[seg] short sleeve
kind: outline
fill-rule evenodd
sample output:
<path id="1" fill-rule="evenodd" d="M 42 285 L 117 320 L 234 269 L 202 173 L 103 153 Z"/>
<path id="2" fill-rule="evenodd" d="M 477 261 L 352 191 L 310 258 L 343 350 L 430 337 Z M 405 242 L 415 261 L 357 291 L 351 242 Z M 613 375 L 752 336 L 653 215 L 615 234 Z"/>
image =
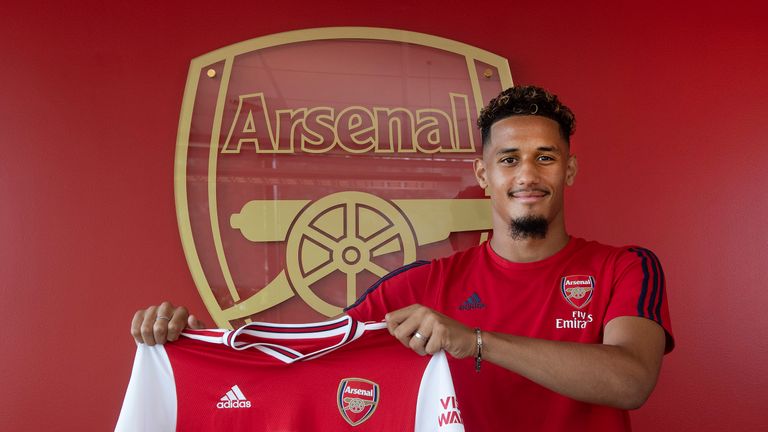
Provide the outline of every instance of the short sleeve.
<path id="1" fill-rule="evenodd" d="M 650 319 L 662 326 L 666 334 L 666 343 L 665 352 L 670 352 L 674 347 L 674 343 L 667 297 L 665 275 L 658 257 L 648 249 L 634 246 L 623 248 L 617 259 L 616 269 L 611 298 L 605 317 L 603 325 L 620 316 L 635 316 Z"/>
<path id="2" fill-rule="evenodd" d="M 417 261 L 411 264 L 401 267 L 391 272 L 380 279 L 374 284 L 353 304 L 344 310 L 355 320 L 362 322 L 371 321 L 381 321 L 387 313 L 415 303 L 424 303 L 423 295 L 429 273 L 430 261 Z"/>

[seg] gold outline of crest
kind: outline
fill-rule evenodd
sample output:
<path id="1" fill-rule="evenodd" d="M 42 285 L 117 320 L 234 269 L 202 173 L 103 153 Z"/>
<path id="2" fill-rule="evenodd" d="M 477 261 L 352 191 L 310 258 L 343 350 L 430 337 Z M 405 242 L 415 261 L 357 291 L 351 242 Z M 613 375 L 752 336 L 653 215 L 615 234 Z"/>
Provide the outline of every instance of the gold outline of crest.
<path id="1" fill-rule="evenodd" d="M 191 61 L 183 99 L 178 129 L 174 168 L 174 187 L 178 226 L 187 263 L 196 286 L 206 307 L 220 328 L 231 328 L 230 320 L 247 317 L 253 313 L 252 309 L 264 310 L 275 304 L 260 304 L 265 296 L 238 303 L 239 296 L 227 263 L 219 231 L 219 221 L 216 212 L 216 186 L 210 181 L 208 197 L 211 210 L 211 225 L 217 257 L 229 292 L 236 304 L 228 309 L 222 309 L 215 297 L 207 280 L 196 248 L 192 231 L 187 196 L 187 158 L 193 110 L 200 78 L 204 67 L 213 63 L 224 61 L 212 132 L 211 149 L 218 149 L 218 138 L 220 134 L 222 114 L 234 57 L 241 54 L 266 48 L 300 42 L 323 40 L 346 39 L 380 40 L 415 44 L 435 48 L 460 55 L 466 60 L 477 113 L 483 105 L 478 75 L 474 62 L 479 61 L 495 67 L 499 74 L 499 79 L 503 88 L 511 87 L 513 83 L 507 59 L 492 53 L 457 41 L 421 33 L 394 29 L 365 27 L 327 27 L 292 31 L 264 36 L 241 42 L 209 52 Z M 209 158 L 209 172 L 216 172 L 216 158 Z M 287 278 L 283 271 L 277 278 Z"/>

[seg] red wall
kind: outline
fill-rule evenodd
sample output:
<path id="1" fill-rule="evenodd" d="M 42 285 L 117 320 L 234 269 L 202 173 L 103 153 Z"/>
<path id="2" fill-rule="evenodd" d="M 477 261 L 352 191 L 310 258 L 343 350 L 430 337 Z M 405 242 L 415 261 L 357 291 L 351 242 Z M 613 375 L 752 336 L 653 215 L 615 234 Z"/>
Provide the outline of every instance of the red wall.
<path id="1" fill-rule="evenodd" d="M 619 5 L 615 2 L 531 2 L 495 1 L 466 3 L 426 0 L 385 2 L 300 1 L 290 2 L 154 2 L 144 8 L 131 2 L 4 5 L 0 22 L 0 318 L 6 331 L 0 344 L 0 427 L 4 430 L 108 430 L 113 426 L 129 375 L 134 346 L 127 329 L 133 310 L 168 298 L 206 315 L 184 261 L 175 218 L 172 175 L 176 129 L 189 60 L 214 49 L 262 35 L 300 28 L 344 25 L 394 27 L 456 39 L 507 57 L 516 83 L 536 83 L 557 91 L 578 115 L 575 149 L 582 169 L 568 201 L 570 232 L 612 244 L 638 243 L 653 249 L 664 261 L 678 347 L 666 358 L 657 390 L 643 409 L 633 414 L 636 431 L 686 431 L 755 430 L 765 428 L 768 382 L 767 303 L 768 257 L 765 118 L 768 113 L 768 37 L 766 8 L 732 1 L 670 6 L 665 1 Z"/>

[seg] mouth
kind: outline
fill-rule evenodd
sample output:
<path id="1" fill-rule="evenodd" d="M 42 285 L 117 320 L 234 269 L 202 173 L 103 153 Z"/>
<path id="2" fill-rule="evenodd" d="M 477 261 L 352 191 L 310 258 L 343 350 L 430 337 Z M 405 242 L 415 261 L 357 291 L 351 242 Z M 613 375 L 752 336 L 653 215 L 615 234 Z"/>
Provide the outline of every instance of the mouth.
<path id="1" fill-rule="evenodd" d="M 515 190 L 508 192 L 508 196 L 512 199 L 524 203 L 531 203 L 540 201 L 544 199 L 549 196 L 549 192 L 545 190 L 541 189 L 522 189 L 520 190 Z"/>

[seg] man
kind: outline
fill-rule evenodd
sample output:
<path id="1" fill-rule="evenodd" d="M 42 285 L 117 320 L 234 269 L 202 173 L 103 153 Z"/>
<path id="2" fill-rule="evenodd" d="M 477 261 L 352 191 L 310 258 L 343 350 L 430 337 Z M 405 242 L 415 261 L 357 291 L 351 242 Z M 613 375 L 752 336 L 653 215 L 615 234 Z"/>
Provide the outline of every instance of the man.
<path id="1" fill-rule="evenodd" d="M 573 113 L 557 97 L 538 87 L 529 86 L 506 89 L 483 110 L 478 121 L 483 141 L 483 155 L 473 163 L 477 183 L 489 193 L 492 206 L 493 233 L 491 241 L 443 259 L 411 264 L 381 279 L 346 312 L 360 321 L 386 319 L 390 333 L 409 348 L 422 355 L 444 350 L 450 355 L 451 368 L 467 430 L 595 430 L 630 430 L 627 410 L 642 406 L 657 382 L 663 354 L 673 348 L 663 272 L 656 256 L 640 247 L 615 248 L 568 236 L 564 216 L 564 189 L 573 184 L 579 166 L 569 147 L 574 125 Z M 131 331 L 137 341 L 152 344 L 175 339 L 186 321 L 192 328 L 202 325 L 182 308 L 167 303 L 135 313 Z"/>

